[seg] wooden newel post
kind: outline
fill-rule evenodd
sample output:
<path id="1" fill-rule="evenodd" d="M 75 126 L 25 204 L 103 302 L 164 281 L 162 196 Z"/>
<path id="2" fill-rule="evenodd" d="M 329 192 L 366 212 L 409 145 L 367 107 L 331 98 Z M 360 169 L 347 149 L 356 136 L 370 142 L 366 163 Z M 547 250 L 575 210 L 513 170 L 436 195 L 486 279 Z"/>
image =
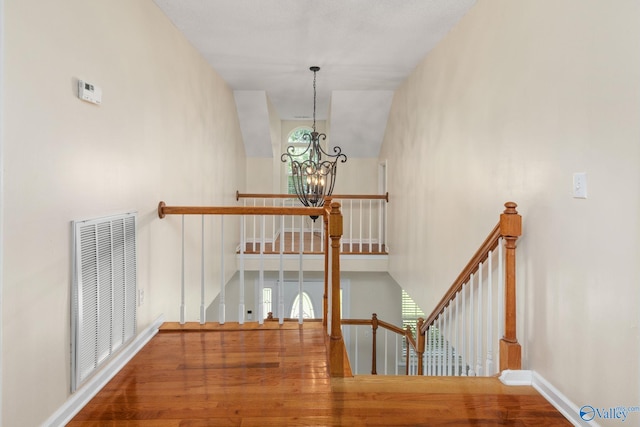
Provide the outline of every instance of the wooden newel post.
<path id="1" fill-rule="evenodd" d="M 326 253 L 325 252 L 324 267 L 325 275 L 323 301 L 323 325 L 325 332 L 327 331 L 328 319 L 328 312 L 329 274 L 330 274 L 329 267 L 329 257 L 331 252 L 329 242 L 329 221 L 331 208 L 330 208 L 332 197 L 325 197 L 324 208 L 325 206 L 325 215 L 323 216 L 324 228 L 324 246 Z"/>
<path id="2" fill-rule="evenodd" d="M 417 347 L 418 369 L 418 375 L 423 375 L 424 369 L 424 362 L 423 357 L 425 350 L 425 345 L 426 341 L 425 336 L 425 332 L 423 332 L 423 327 L 425 320 L 420 317 L 417 322 L 417 327 L 416 331 L 417 337 Z"/>
<path id="3" fill-rule="evenodd" d="M 522 222 L 521 217 L 516 210 L 517 204 L 512 202 L 508 202 L 504 204 L 506 208 L 500 218 L 500 233 L 503 238 L 506 251 L 505 258 L 505 322 L 504 335 L 500 342 L 500 371 L 507 369 L 516 370 L 521 369 L 521 347 L 517 340 L 516 331 L 516 242 L 522 231 Z"/>
<path id="4" fill-rule="evenodd" d="M 377 375 L 377 346 L 376 337 L 378 327 L 378 323 L 377 314 L 373 312 L 372 317 L 372 364 L 371 375 Z"/>
<path id="5" fill-rule="evenodd" d="M 331 240 L 331 323 L 330 346 L 330 373 L 332 377 L 344 377 L 344 370 L 345 348 L 341 329 L 340 306 L 340 240 L 343 233 L 343 218 L 340 209 L 340 203 L 336 202 L 332 202 L 330 206 L 331 207 L 329 223 L 329 236 Z"/>

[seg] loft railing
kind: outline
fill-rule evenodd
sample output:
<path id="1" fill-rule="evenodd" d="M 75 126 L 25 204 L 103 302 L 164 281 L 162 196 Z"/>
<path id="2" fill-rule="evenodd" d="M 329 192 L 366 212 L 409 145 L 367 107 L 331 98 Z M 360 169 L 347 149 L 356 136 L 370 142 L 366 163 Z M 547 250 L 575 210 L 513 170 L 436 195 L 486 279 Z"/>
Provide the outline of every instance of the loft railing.
<path id="1" fill-rule="evenodd" d="M 490 376 L 506 369 L 521 369 L 521 348 L 516 336 L 516 242 L 521 233 L 521 217 L 517 212 L 515 203 L 508 201 L 498 223 L 424 322 L 419 322 L 418 349 L 424 352 L 424 357 L 419 360 L 418 374 L 434 375 Z M 497 367 L 494 360 L 500 360 Z"/>
<path id="2" fill-rule="evenodd" d="M 348 365 L 341 328 L 340 309 L 340 241 L 343 231 L 343 220 L 339 203 L 328 198 L 323 208 L 300 207 L 248 206 L 241 207 L 235 206 L 216 207 L 198 206 L 167 206 L 163 201 L 158 204 L 158 214 L 161 219 L 169 215 L 181 215 L 181 274 L 180 323 L 185 325 L 187 316 L 186 303 L 188 289 L 194 288 L 186 284 L 185 271 L 188 260 L 185 251 L 185 237 L 193 242 L 199 238 L 188 233 L 185 227 L 185 217 L 200 216 L 201 261 L 200 296 L 200 324 L 206 323 L 206 313 L 208 278 L 205 273 L 205 240 L 209 233 L 205 232 L 205 216 L 220 216 L 220 264 L 219 323 L 224 324 L 226 309 L 225 294 L 226 282 L 224 268 L 225 238 L 235 240 L 240 248 L 240 278 L 238 315 L 239 323 L 244 323 L 245 316 L 243 262 L 245 243 L 245 216 L 257 216 L 264 225 L 266 217 L 277 217 L 281 226 L 288 217 L 305 217 L 314 216 L 322 219 L 323 228 L 325 268 L 323 320 L 329 339 L 329 364 L 331 376 L 338 377 L 349 375 L 350 369 Z M 224 224 L 224 217 L 238 217 L 241 230 L 233 230 L 230 234 Z M 258 304 L 258 322 L 262 324 L 267 313 L 261 313 L 262 305 L 262 293 L 260 289 Z M 299 245 L 300 258 L 299 279 L 301 295 L 303 282 L 302 253 L 303 245 Z M 281 279 L 283 274 L 281 261 L 279 285 L 285 282 Z M 280 322 L 284 320 L 284 311 L 280 310 Z M 284 251 L 281 245 L 279 251 L 281 260 Z M 302 310 L 300 310 L 299 322 L 303 322 Z M 305 223 L 301 220 L 297 222 L 303 227 Z M 265 253 L 263 245 L 260 253 Z"/>
<path id="3" fill-rule="evenodd" d="M 346 254 L 384 254 L 388 252 L 386 233 L 386 225 L 388 193 L 381 195 L 334 195 L 329 199 L 341 202 L 341 211 L 343 215 L 343 232 L 341 253 Z M 321 254 L 324 250 L 323 226 L 308 217 L 289 218 L 284 224 L 280 224 L 273 218 L 262 225 L 256 215 L 245 217 L 245 253 L 277 253 L 280 242 L 284 241 L 284 249 L 286 254 L 299 253 L 298 245 L 302 245 L 304 254 Z M 244 207 L 289 207 L 300 206 L 296 194 L 264 194 L 236 192 L 236 200 L 241 201 Z M 297 235 L 301 229 L 304 236 Z"/>
<path id="4" fill-rule="evenodd" d="M 371 319 L 342 319 L 343 329 L 350 328 L 344 332 L 345 342 L 354 373 L 360 373 L 361 347 L 369 345 L 371 349 L 371 367 L 370 372 L 373 376 L 378 374 L 378 354 L 382 353 L 383 375 L 399 375 L 402 367 L 405 375 L 417 375 L 417 361 L 423 357 L 418 349 L 416 340 L 410 326 L 404 329 L 379 319 L 374 312 Z M 378 331 L 381 327 L 383 333 L 381 346 L 379 344 Z M 369 354 L 365 347 L 364 353 Z M 359 337 L 364 334 L 364 339 Z M 362 343 L 362 339 L 368 342 Z"/>

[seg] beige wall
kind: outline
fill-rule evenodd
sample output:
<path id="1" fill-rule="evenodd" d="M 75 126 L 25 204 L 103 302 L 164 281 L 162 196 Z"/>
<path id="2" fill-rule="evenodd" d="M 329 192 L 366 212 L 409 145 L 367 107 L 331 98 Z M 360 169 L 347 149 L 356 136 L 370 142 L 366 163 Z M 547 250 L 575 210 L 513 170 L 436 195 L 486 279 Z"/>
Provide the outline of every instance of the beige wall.
<path id="1" fill-rule="evenodd" d="M 232 92 L 150 0 L 132 0 L 39 2 L 34 0 L 5 0 L 5 62 L 3 92 L 4 234 L 2 361 L 2 424 L 6 426 L 32 426 L 41 424 L 68 398 L 70 387 L 70 221 L 130 210 L 138 210 L 138 283 L 146 294 L 145 304 L 139 308 L 139 331 L 164 312 L 168 320 L 177 319 L 180 267 L 171 246 L 179 245 L 179 218 L 157 219 L 156 206 L 161 199 L 170 204 L 233 204 L 236 189 L 244 190 L 245 158 Z M 103 88 L 102 106 L 81 102 L 76 96 L 76 80 L 81 77 Z"/>
<path id="2" fill-rule="evenodd" d="M 640 198 L 640 2 L 629 0 L 614 2 L 563 0 L 515 2 L 508 0 L 481 0 L 428 56 L 396 92 L 380 159 L 388 159 L 391 273 L 425 310 L 432 308 L 497 220 L 504 201 L 515 200 L 524 218 L 524 235 L 519 243 L 520 260 L 518 265 L 520 332 L 525 368 L 536 370 L 577 405 L 637 405 L 639 401 L 639 320 Z M 572 173 L 587 172 L 589 199 L 572 198 Z"/>

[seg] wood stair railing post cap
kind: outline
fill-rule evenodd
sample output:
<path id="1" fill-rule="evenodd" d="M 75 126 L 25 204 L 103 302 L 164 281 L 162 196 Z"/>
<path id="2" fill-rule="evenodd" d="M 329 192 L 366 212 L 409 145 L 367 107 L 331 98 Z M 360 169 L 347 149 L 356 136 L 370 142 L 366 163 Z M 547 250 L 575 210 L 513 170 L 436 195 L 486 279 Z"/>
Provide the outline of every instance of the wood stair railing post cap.
<path id="1" fill-rule="evenodd" d="M 522 217 L 518 213 L 516 209 L 517 203 L 512 202 L 505 203 L 505 208 L 504 212 L 500 216 L 500 231 L 501 235 L 511 237 L 517 237 L 521 236 L 522 232 Z"/>

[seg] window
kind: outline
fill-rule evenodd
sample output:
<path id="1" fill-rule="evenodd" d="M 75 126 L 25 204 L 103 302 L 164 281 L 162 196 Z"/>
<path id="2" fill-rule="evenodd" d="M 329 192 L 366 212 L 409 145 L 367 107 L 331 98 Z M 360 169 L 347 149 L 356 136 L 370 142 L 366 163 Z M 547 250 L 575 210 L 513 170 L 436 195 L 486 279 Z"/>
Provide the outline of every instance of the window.
<path id="1" fill-rule="evenodd" d="M 425 318 L 424 312 L 420 308 L 404 289 L 402 291 L 402 326 L 404 330 L 409 325 L 415 336 L 417 328 L 417 321 L 420 317 Z M 407 347 L 407 343 L 405 338 L 403 338 L 402 347 L 402 356 L 400 365 L 404 366 Z"/>
<path id="2" fill-rule="evenodd" d="M 402 326 L 405 330 L 407 325 L 411 326 L 412 330 L 415 331 L 417 327 L 417 321 L 420 317 L 424 318 L 425 314 L 405 290 L 402 290 Z"/>
<path id="3" fill-rule="evenodd" d="M 303 313 L 302 317 L 305 319 L 311 319 L 315 318 L 313 306 L 309 296 L 306 292 L 302 292 L 302 307 Z M 298 294 L 294 300 L 291 312 L 291 318 L 299 318 L 300 302 L 300 294 Z"/>

